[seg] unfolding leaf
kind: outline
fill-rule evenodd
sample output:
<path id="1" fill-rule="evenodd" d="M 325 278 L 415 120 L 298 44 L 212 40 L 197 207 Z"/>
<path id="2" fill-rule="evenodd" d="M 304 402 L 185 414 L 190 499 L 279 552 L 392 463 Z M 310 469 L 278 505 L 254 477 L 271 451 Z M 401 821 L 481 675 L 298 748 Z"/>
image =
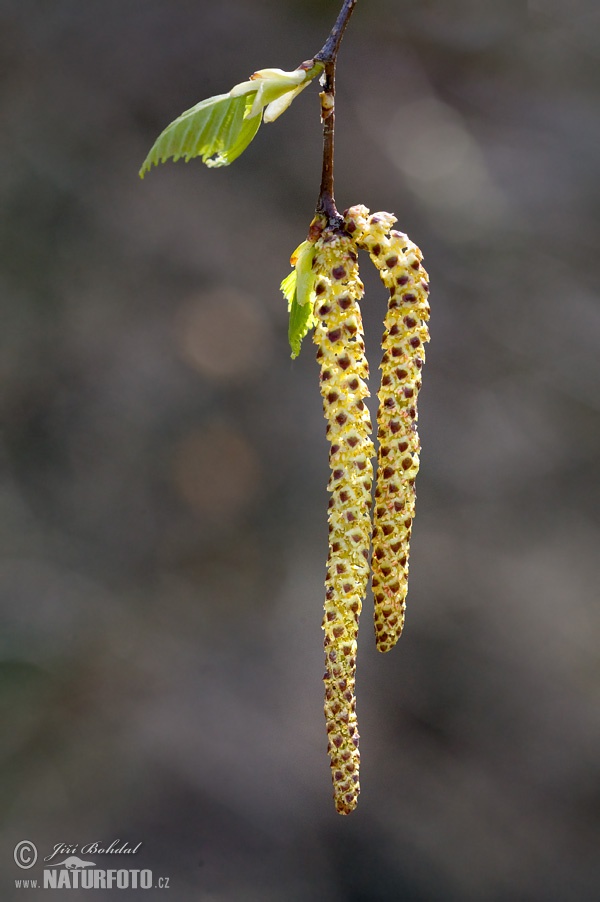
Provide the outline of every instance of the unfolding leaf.
<path id="1" fill-rule="evenodd" d="M 296 250 L 292 256 L 292 261 L 295 261 L 295 269 L 297 276 L 296 289 L 297 287 L 297 300 L 300 305 L 312 304 L 314 300 L 313 294 L 315 283 L 315 274 L 313 269 L 313 265 L 315 254 L 315 247 L 313 242 L 304 241 Z"/>
<path id="2" fill-rule="evenodd" d="M 314 319 L 311 304 L 300 305 L 295 296 L 291 304 L 288 331 L 288 337 L 292 353 L 291 355 L 294 360 L 299 355 L 302 341 L 308 332 L 314 325 Z"/>
<path id="3" fill-rule="evenodd" d="M 186 162 L 195 157 L 200 157 L 207 166 L 214 167 L 228 165 L 244 151 L 256 134 L 262 119 L 261 115 L 245 118 L 245 113 L 252 107 L 256 91 L 239 96 L 219 95 L 205 100 L 183 113 L 164 130 L 153 145 L 140 171 L 141 178 L 153 166 L 170 159 L 177 160 L 183 157 Z"/>
<path id="4" fill-rule="evenodd" d="M 288 303 L 289 317 L 288 337 L 292 352 L 293 359 L 299 355 L 302 340 L 315 323 L 313 315 L 314 297 L 314 276 L 312 272 L 312 264 L 314 257 L 314 243 L 305 240 L 296 249 L 291 257 L 291 262 L 294 266 L 293 270 L 282 282 L 280 287 Z"/>
<path id="5" fill-rule="evenodd" d="M 294 299 L 296 291 L 296 282 L 297 276 L 294 268 L 287 277 L 282 281 L 280 288 L 288 304 L 288 310 L 291 309 L 291 305 Z"/>

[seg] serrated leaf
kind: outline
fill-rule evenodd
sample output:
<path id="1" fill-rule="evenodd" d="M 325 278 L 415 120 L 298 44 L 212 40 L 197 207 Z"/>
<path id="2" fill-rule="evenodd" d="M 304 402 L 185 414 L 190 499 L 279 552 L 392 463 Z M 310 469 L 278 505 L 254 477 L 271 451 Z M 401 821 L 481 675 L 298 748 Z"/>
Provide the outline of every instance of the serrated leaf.
<path id="1" fill-rule="evenodd" d="M 302 341 L 308 332 L 314 325 L 314 319 L 312 311 L 312 306 L 309 304 L 299 304 L 295 295 L 291 303 L 288 331 L 288 337 L 292 353 L 292 359 L 297 358 L 300 352 Z"/>
<path id="2" fill-rule="evenodd" d="M 252 107 L 257 92 L 251 92 L 233 97 L 228 94 L 218 95 L 205 100 L 183 113 L 164 130 L 153 145 L 140 171 L 140 178 L 155 165 L 170 159 L 177 160 L 183 157 L 186 162 L 195 157 L 201 156 L 204 163 L 211 167 L 228 165 L 243 152 L 255 136 L 261 123 L 262 114 L 244 118 L 247 111 Z"/>
<path id="3" fill-rule="evenodd" d="M 288 336 L 293 360 L 299 355 L 302 340 L 315 323 L 313 315 L 314 291 L 315 278 L 312 269 L 315 251 L 313 242 L 304 241 L 296 248 L 291 257 L 291 262 L 294 267 L 292 271 L 282 282 L 280 287 L 288 303 L 289 317 Z"/>
<path id="4" fill-rule="evenodd" d="M 287 277 L 281 282 L 280 289 L 288 303 L 288 310 L 290 310 L 296 291 L 296 271 L 294 268 Z"/>

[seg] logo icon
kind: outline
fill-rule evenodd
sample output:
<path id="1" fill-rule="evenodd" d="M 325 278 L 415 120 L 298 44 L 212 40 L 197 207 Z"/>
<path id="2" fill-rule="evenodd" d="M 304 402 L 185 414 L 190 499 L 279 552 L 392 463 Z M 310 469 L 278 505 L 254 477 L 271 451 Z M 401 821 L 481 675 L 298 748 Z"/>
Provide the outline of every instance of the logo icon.
<path id="1" fill-rule="evenodd" d="M 36 846 L 30 840 L 23 840 L 16 845 L 13 855 L 16 865 L 23 869 L 28 869 L 34 866 L 37 860 L 38 855 Z"/>
<path id="2" fill-rule="evenodd" d="M 56 862 L 55 867 L 63 867 L 71 871 L 78 871 L 88 867 L 94 867 L 95 863 L 93 862 L 85 861 L 75 856 L 71 856 L 66 858 L 63 862 Z"/>

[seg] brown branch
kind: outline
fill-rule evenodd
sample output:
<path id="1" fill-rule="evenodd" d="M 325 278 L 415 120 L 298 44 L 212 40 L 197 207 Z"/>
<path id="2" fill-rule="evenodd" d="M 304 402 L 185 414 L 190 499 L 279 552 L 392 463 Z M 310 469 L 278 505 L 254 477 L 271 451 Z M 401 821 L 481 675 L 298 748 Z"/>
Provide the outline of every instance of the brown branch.
<path id="1" fill-rule="evenodd" d="M 325 63 L 331 59 L 335 62 L 343 34 L 356 4 L 357 0 L 344 0 L 344 2 L 335 24 L 328 38 L 323 47 L 315 57 L 315 59 Z"/>
<path id="2" fill-rule="evenodd" d="M 335 72 L 337 57 L 342 37 L 357 0 L 345 0 L 335 24 L 326 42 L 314 59 L 324 64 L 323 83 L 323 90 L 320 95 L 321 103 L 321 115 L 323 126 L 323 160 L 321 184 L 316 209 L 317 214 L 321 213 L 327 217 L 328 223 L 331 227 L 339 227 L 341 217 L 336 208 L 334 196 L 334 140 L 335 118 Z"/>

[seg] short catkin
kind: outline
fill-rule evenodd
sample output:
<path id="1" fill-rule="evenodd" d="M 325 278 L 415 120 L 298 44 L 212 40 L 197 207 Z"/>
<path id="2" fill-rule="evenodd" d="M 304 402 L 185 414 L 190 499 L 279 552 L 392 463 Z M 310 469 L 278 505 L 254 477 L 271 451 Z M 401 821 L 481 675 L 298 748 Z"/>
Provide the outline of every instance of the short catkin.
<path id="1" fill-rule="evenodd" d="M 359 738 L 356 714 L 355 682 L 358 622 L 369 579 L 370 517 L 374 448 L 371 438 L 372 426 L 364 400 L 369 394 L 366 382 L 368 374 L 359 301 L 364 290 L 358 274 L 356 245 L 349 237 L 325 227 L 315 245 L 315 325 L 314 340 L 318 347 L 317 356 L 321 368 L 320 381 L 330 449 L 329 552 L 325 585 L 326 589 L 323 624 L 326 665 L 325 676 L 325 710 L 335 805 L 339 814 L 348 814 L 356 807 L 359 791 Z"/>
<path id="2" fill-rule="evenodd" d="M 379 651 L 387 652 L 395 645 L 403 630 L 408 581 L 410 540 L 416 500 L 415 481 L 418 472 L 420 444 L 417 429 L 417 398 L 421 383 L 421 371 L 425 360 L 424 345 L 429 339 L 428 275 L 422 266 L 422 254 L 406 235 L 393 229 L 396 218 L 387 212 L 370 215 L 368 208 L 359 205 L 349 209 L 345 215 L 345 226 L 359 247 L 366 249 L 390 293 L 382 342 L 381 381 L 377 419 L 379 447 L 373 530 L 372 581 L 375 608 L 374 619 L 376 642 Z"/>

